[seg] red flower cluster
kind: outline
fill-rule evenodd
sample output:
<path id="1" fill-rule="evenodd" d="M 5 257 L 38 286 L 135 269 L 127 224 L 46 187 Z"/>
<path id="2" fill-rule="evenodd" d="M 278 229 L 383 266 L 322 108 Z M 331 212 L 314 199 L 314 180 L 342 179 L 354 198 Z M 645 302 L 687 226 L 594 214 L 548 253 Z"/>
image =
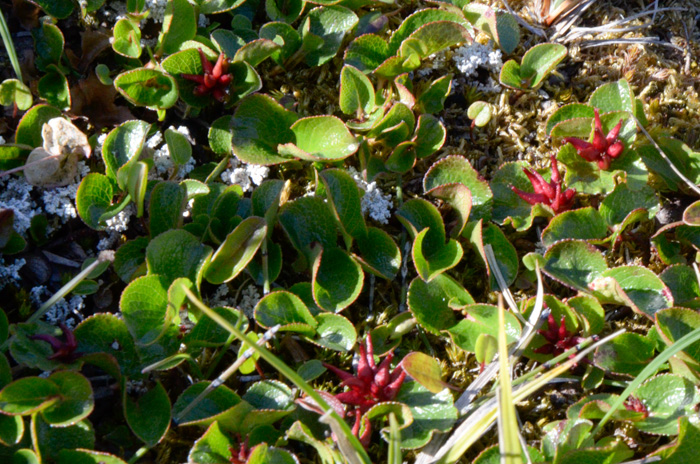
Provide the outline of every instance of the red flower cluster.
<path id="1" fill-rule="evenodd" d="M 572 189 L 563 190 L 563 182 L 558 167 L 556 156 L 551 156 L 551 180 L 548 184 L 540 174 L 535 171 L 525 168 L 523 170 L 533 186 L 534 193 L 525 192 L 511 185 L 511 190 L 519 196 L 523 200 L 532 205 L 540 203 L 550 206 L 555 213 L 557 213 L 568 210 L 571 206 L 576 191 Z"/>
<path id="2" fill-rule="evenodd" d="M 223 53 L 220 54 L 215 65 L 213 65 L 209 62 L 201 48 L 198 50 L 204 72 L 204 75 L 181 74 L 182 78 L 195 82 L 199 84 L 194 89 L 193 93 L 198 96 L 210 94 L 219 102 L 223 102 L 227 95 L 229 86 L 232 80 L 232 74 L 227 74 L 228 66 L 228 61 L 226 61 Z"/>
<path id="3" fill-rule="evenodd" d="M 622 126 L 623 119 L 606 135 L 603 134 L 598 108 L 594 109 L 595 119 L 595 124 L 594 137 L 592 143 L 573 137 L 567 137 L 563 139 L 565 143 L 571 143 L 574 147 L 579 155 L 589 162 L 597 162 L 600 169 L 606 170 L 609 169 L 612 160 L 620 156 L 624 149 L 622 142 L 617 139 Z"/>
<path id="4" fill-rule="evenodd" d="M 562 316 L 558 325 L 553 315 L 550 313 L 548 317 L 548 330 L 542 329 L 537 331 L 547 340 L 546 344 L 534 350 L 535 353 L 546 354 L 550 354 L 557 356 L 581 343 L 585 338 L 577 336 L 567 330 L 565 324 L 565 316 Z"/>
<path id="5" fill-rule="evenodd" d="M 52 335 L 44 334 L 34 335 L 29 338 L 33 340 L 41 340 L 50 344 L 53 351 L 52 355 L 47 358 L 50 360 L 56 360 L 63 363 L 70 363 L 74 361 L 82 355 L 82 353 L 76 351 L 77 347 L 77 341 L 72 331 L 63 323 L 59 323 L 59 326 L 62 331 L 65 338 L 65 343 Z"/>
<path id="6" fill-rule="evenodd" d="M 238 449 L 231 446 L 229 449 L 231 456 L 229 460 L 231 464 L 246 464 L 249 458 L 251 450 L 248 446 L 249 439 L 246 435 L 245 441 L 241 442 Z"/>
<path id="7" fill-rule="evenodd" d="M 644 418 L 648 417 L 649 413 L 648 409 L 642 401 L 637 398 L 633 396 L 629 396 L 629 398 L 625 401 L 624 405 L 625 409 L 629 411 L 642 413 Z"/>
<path id="8" fill-rule="evenodd" d="M 400 365 L 390 373 L 390 366 L 394 355 L 391 351 L 377 367 L 374 360 L 371 336 L 366 337 L 366 347 L 361 344 L 359 346 L 359 358 L 357 366 L 357 372 L 354 376 L 330 364 L 323 363 L 325 367 L 340 377 L 343 385 L 350 387 L 351 390 L 334 395 L 335 399 L 347 405 L 354 406 L 353 410 L 349 411 L 347 415 L 354 415 L 356 419 L 353 429 L 355 436 L 359 433 L 362 415 L 377 403 L 394 400 L 407 374 Z M 371 430 L 368 422 L 366 429 L 359 440 L 366 446 L 370 437 Z"/>

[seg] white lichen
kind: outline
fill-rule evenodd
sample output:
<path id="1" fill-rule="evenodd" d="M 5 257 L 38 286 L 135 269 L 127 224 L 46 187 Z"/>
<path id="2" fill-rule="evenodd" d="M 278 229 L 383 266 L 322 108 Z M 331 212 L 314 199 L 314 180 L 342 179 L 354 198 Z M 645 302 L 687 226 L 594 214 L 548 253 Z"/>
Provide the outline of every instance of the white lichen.
<path id="1" fill-rule="evenodd" d="M 85 306 L 84 299 L 85 297 L 81 295 L 73 295 L 66 299 L 62 298 L 49 308 L 49 310 L 45 313 L 44 318 L 47 322 L 53 325 L 57 325 L 61 323 L 72 329 L 75 327 L 76 323 L 84 319 L 82 312 Z M 46 286 L 41 285 L 32 288 L 29 293 L 29 298 L 33 305 L 37 308 L 42 305 L 44 301 L 51 297 L 51 293 Z"/>
<path id="2" fill-rule="evenodd" d="M 17 259 L 11 263 L 7 263 L 4 259 L 0 257 L 0 291 L 9 284 L 18 284 L 22 277 L 19 274 L 19 270 L 26 264 L 26 260 L 22 258 Z"/>
<path id="3" fill-rule="evenodd" d="M 21 235 L 26 237 L 25 233 L 30 227 L 32 217 L 37 214 L 41 214 L 42 210 L 38 207 L 32 198 L 31 194 L 34 187 L 23 178 L 12 178 L 0 179 L 0 209 L 10 209 L 14 211 L 14 230 Z"/>
<path id="4" fill-rule="evenodd" d="M 149 18 L 153 20 L 153 22 L 159 24 L 163 22 L 167 5 L 169 0 L 145 0 L 145 7 L 150 11 Z"/>
<path id="5" fill-rule="evenodd" d="M 254 311 L 256 306 L 260 300 L 261 296 L 256 286 L 251 284 L 241 292 L 239 301 L 237 306 L 247 317 L 252 318 L 254 315 Z"/>
<path id="6" fill-rule="evenodd" d="M 221 178 L 224 183 L 241 186 L 244 192 L 251 191 L 255 185 L 261 185 L 269 174 L 269 168 L 265 166 L 242 163 L 238 159 L 233 158 L 230 163 L 230 167 L 221 173 Z"/>
<path id="7" fill-rule="evenodd" d="M 106 225 L 105 232 L 108 234 L 97 243 L 97 250 L 105 250 L 114 249 L 120 238 L 122 233 L 126 231 L 128 228 L 131 217 L 135 213 L 133 205 L 128 205 L 126 208 L 113 217 L 105 221 Z"/>
<path id="8" fill-rule="evenodd" d="M 391 195 L 385 193 L 377 186 L 376 181 L 369 183 L 364 180 L 359 172 L 352 167 L 347 171 L 353 178 L 358 186 L 364 193 L 361 200 L 361 208 L 363 214 L 367 214 L 372 219 L 382 224 L 387 224 L 391 216 L 391 210 L 393 207 L 393 200 Z"/>
<path id="9" fill-rule="evenodd" d="M 78 216 L 75 204 L 75 199 L 81 180 L 90 172 L 90 168 L 83 160 L 78 163 L 78 176 L 75 182 L 67 186 L 54 188 L 45 190 L 42 195 L 42 201 L 44 205 L 44 212 L 57 216 L 63 224 L 72 219 Z"/>
<path id="10" fill-rule="evenodd" d="M 475 75 L 479 67 L 495 73 L 500 72 L 503 64 L 501 51 L 476 42 L 470 44 L 461 46 L 455 50 L 452 59 L 458 69 L 466 78 Z"/>

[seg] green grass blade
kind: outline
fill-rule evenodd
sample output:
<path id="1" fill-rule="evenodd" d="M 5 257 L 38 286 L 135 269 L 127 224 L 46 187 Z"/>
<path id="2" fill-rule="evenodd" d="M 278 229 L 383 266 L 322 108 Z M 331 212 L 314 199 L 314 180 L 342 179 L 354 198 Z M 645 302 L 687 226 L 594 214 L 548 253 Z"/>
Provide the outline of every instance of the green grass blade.
<path id="1" fill-rule="evenodd" d="M 622 407 L 626 399 L 647 379 L 656 373 L 661 366 L 677 353 L 687 348 L 694 343 L 700 340 L 700 327 L 684 336 L 658 355 L 655 359 L 644 368 L 627 387 L 612 405 L 610 409 L 599 422 L 591 434 L 595 436 L 618 409 Z"/>
<path id="2" fill-rule="evenodd" d="M 401 434 L 398 423 L 394 413 L 392 412 L 389 416 L 390 429 L 389 444 L 387 464 L 402 464 L 402 455 L 400 446 L 401 440 Z"/>
<path id="3" fill-rule="evenodd" d="M 499 297 L 499 325 L 498 344 L 499 362 L 498 417 L 499 443 L 501 458 L 501 464 L 522 464 L 518 427 L 518 423 L 513 398 L 511 380 L 511 371 L 508 360 L 508 353 L 505 329 L 505 310 L 503 304 L 503 299 Z"/>
<path id="4" fill-rule="evenodd" d="M 314 401 L 325 413 L 319 420 L 329 425 L 337 437 L 338 444 L 347 462 L 352 464 L 356 463 L 371 464 L 369 457 L 357 437 L 353 435 L 349 426 L 307 382 L 281 360 L 263 346 L 259 346 L 242 332 L 217 313 L 203 303 L 187 288 L 183 287 L 184 292 L 193 304 L 223 328 L 228 331 L 251 349 L 293 383 Z"/>
<path id="5" fill-rule="evenodd" d="M 0 11 L 0 37 L 2 40 L 9 58 L 14 71 L 18 79 L 23 82 L 20 65 L 12 39 L 3 14 Z"/>

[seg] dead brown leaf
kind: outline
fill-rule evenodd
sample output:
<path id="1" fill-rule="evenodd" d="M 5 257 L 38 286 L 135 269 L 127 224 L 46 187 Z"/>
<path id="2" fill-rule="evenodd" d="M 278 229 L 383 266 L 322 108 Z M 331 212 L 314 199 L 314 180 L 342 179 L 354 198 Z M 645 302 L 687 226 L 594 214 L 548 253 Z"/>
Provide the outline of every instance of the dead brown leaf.
<path id="1" fill-rule="evenodd" d="M 94 73 L 91 73 L 88 78 L 80 81 L 76 85 L 71 88 L 72 105 L 71 110 L 72 114 L 86 117 L 97 129 L 104 127 L 115 126 L 125 121 L 136 118 L 131 113 L 127 107 L 115 105 L 114 100 L 118 95 L 113 86 L 106 86 L 102 84 Z"/>

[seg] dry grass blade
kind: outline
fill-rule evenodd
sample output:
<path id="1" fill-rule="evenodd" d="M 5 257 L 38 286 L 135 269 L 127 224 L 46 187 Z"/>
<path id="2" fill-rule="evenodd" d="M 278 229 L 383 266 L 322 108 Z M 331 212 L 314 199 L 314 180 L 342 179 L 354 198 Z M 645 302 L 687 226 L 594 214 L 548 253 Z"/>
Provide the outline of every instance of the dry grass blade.
<path id="1" fill-rule="evenodd" d="M 244 364 L 254 353 L 253 348 L 248 348 L 236 361 L 213 381 L 195 398 L 173 419 L 176 424 L 201 402 L 207 395 L 220 386 Z M 262 346 L 274 337 L 277 332 L 281 327 L 281 325 L 277 325 L 268 330 L 264 334 L 256 343 L 258 346 Z"/>

